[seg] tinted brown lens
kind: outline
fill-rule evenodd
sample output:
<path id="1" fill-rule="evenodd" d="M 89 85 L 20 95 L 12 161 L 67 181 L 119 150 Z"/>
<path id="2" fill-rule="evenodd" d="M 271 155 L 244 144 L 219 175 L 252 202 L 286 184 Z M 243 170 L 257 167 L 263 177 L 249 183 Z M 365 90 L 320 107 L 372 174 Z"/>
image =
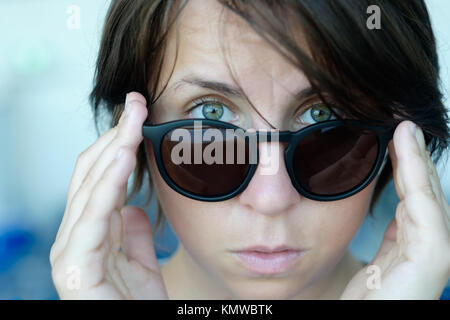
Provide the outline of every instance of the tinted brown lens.
<path id="1" fill-rule="evenodd" d="M 227 133 L 224 129 L 205 127 L 201 129 L 190 127 L 178 128 L 167 133 L 162 141 L 161 150 L 162 160 L 168 175 L 175 184 L 186 191 L 195 195 L 209 197 L 223 196 L 236 190 L 244 181 L 249 169 L 249 147 L 245 142 L 244 138 Z"/>
<path id="2" fill-rule="evenodd" d="M 374 133 L 356 127 L 346 126 L 337 126 L 339 127 L 328 128 L 315 131 L 300 141 L 294 152 L 293 163 L 296 178 L 303 188 L 310 192 L 320 195 L 331 195 L 346 192 L 359 185 L 367 178 L 375 164 L 378 151 L 378 142 L 377 137 Z"/>

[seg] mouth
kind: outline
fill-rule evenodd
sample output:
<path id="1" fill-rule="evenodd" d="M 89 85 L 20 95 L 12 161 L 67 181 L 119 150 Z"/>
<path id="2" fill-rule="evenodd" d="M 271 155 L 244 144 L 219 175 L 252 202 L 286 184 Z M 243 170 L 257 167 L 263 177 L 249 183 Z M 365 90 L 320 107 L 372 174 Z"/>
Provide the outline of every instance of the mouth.
<path id="1" fill-rule="evenodd" d="M 252 273 L 267 275 L 273 275 L 285 272 L 292 268 L 296 263 L 304 250 L 302 249 L 294 248 L 286 246 L 281 246 L 273 248 L 269 248 L 264 246 L 257 246 L 239 250 L 232 251 L 233 254 L 244 267 Z"/>

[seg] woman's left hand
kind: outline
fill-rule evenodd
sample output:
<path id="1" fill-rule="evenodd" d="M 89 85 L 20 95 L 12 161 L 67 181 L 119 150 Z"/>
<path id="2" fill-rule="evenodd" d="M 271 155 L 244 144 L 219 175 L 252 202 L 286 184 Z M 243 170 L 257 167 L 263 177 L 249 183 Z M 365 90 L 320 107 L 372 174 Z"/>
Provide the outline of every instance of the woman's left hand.
<path id="1" fill-rule="evenodd" d="M 374 259 L 353 277 L 342 294 L 341 299 L 438 299 L 442 293 L 450 276 L 450 208 L 444 196 L 436 169 L 431 160 L 429 152 L 426 147 L 422 130 L 410 121 L 403 121 L 397 127 L 388 148 L 393 170 L 395 188 L 400 201 L 397 206 L 395 216 L 385 232 L 382 243 Z"/>

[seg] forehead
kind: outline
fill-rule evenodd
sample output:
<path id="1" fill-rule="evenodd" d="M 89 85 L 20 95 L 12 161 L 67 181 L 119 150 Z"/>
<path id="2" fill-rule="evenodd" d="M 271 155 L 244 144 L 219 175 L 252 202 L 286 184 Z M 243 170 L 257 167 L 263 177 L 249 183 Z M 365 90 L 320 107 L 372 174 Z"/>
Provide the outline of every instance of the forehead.
<path id="1" fill-rule="evenodd" d="M 229 83 L 235 83 L 233 76 L 249 97 L 262 90 L 269 91 L 273 97 L 283 91 L 293 93 L 310 85 L 301 70 L 295 68 L 273 47 L 250 27 L 245 20 L 230 11 L 217 1 L 189 0 L 179 16 L 176 24 L 169 32 L 164 66 L 162 72 L 163 84 L 168 81 L 168 87 L 177 82 L 185 76 L 194 74 L 211 79 L 211 75 L 218 80 Z"/>

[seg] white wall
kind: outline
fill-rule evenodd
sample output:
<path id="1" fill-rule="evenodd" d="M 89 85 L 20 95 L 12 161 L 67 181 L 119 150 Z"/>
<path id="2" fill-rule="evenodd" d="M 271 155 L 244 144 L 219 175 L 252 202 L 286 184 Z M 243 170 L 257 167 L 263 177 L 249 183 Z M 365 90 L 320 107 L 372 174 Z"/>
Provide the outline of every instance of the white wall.
<path id="1" fill-rule="evenodd" d="M 76 1 L 52 0 L 37 1 L 1 0 L 0 5 L 0 126 L 1 145 L 0 170 L 0 219 L 15 219 L 6 213 L 17 210 L 36 217 L 36 223 L 44 223 L 60 214 L 54 208 L 65 201 L 67 189 L 77 155 L 94 141 L 96 137 L 87 98 L 92 83 L 94 62 L 100 35 L 100 30 L 108 1 L 94 1 L 90 0 Z M 75 2 L 81 9 L 81 29 L 68 29 L 67 24 L 68 14 L 65 10 Z"/>
<path id="2" fill-rule="evenodd" d="M 426 0 L 433 26 L 435 35 L 437 39 L 437 46 L 441 70 L 440 74 L 442 83 L 441 84 L 442 90 L 445 96 L 445 104 L 450 115 L 450 22 L 449 18 L 450 6 L 450 1 L 446 0 Z M 450 160 L 445 161 L 447 162 L 440 163 L 437 167 L 444 193 L 445 193 L 447 201 L 450 203 L 450 167 Z"/>

